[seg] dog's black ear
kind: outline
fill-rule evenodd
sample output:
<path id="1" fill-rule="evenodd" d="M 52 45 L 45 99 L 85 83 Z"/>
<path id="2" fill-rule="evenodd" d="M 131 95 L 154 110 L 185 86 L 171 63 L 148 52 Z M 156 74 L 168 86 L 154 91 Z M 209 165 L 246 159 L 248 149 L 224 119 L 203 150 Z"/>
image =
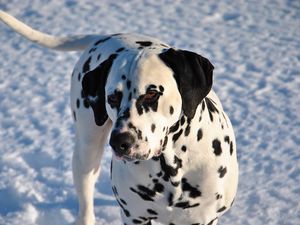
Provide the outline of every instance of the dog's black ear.
<path id="1" fill-rule="evenodd" d="M 184 114 L 189 118 L 193 118 L 195 114 L 197 107 L 201 101 L 205 98 L 211 89 L 213 80 L 213 71 L 214 67 L 209 60 L 193 52 L 188 51 L 184 50 L 175 50 L 171 48 L 164 52 L 159 55 L 160 59 L 169 67 L 174 71 L 174 77 L 177 83 L 178 88 L 182 98 L 182 109 Z"/>
<path id="2" fill-rule="evenodd" d="M 108 117 L 105 105 L 105 87 L 107 79 L 109 73 L 114 60 L 117 55 L 112 53 L 109 58 L 104 61 L 98 66 L 95 69 L 88 72 L 84 75 L 82 82 L 83 93 L 84 97 L 87 102 L 92 108 L 94 113 L 94 117 L 95 121 L 98 126 L 102 126 L 104 124 Z"/>

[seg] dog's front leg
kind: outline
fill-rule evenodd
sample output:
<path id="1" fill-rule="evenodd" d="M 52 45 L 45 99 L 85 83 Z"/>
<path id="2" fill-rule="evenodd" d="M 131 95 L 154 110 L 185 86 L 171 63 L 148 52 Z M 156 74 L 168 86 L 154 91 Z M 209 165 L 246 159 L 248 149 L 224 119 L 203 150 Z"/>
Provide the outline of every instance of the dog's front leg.
<path id="1" fill-rule="evenodd" d="M 79 212 L 78 217 L 76 223 L 78 225 L 94 225 L 95 223 L 94 207 L 93 203 L 94 189 L 95 184 L 100 172 L 100 163 L 101 159 L 104 149 L 107 137 L 109 131 L 112 123 L 108 120 L 103 126 L 95 128 L 92 132 L 83 132 L 83 130 L 78 130 L 76 144 L 75 149 L 73 155 L 73 177 L 75 186 L 79 200 Z"/>

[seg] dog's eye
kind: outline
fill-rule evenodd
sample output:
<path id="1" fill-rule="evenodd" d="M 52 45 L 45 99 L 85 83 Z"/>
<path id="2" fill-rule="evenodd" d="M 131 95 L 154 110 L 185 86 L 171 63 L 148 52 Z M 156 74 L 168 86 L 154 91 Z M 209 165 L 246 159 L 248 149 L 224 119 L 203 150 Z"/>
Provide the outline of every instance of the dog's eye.
<path id="1" fill-rule="evenodd" d="M 159 93 L 157 91 L 153 90 L 149 90 L 144 96 L 143 100 L 146 102 L 150 103 L 156 101 L 158 98 L 159 97 Z"/>
<path id="2" fill-rule="evenodd" d="M 113 108 L 117 107 L 117 109 L 120 105 L 120 104 L 122 97 L 122 93 L 120 92 L 116 92 L 110 95 L 108 95 L 107 100 L 109 105 Z"/>

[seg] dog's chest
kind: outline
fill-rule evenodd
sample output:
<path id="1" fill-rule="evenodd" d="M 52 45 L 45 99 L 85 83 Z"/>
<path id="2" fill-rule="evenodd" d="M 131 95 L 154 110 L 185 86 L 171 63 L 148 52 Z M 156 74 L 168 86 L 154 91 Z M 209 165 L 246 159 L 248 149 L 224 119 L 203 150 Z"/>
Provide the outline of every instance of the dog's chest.
<path id="1" fill-rule="evenodd" d="M 133 218 L 142 216 L 156 219 L 161 222 L 168 223 L 171 221 L 179 221 L 183 218 L 188 218 L 180 224 L 184 224 L 190 220 L 190 224 L 197 222 L 205 221 L 200 214 L 204 211 L 202 208 L 205 208 L 205 216 L 213 218 L 220 203 L 215 201 L 215 193 L 223 194 L 214 180 L 205 180 L 204 177 L 209 177 L 206 171 L 199 167 L 189 165 L 189 157 L 162 154 L 160 157 L 136 164 L 132 163 L 113 160 L 112 165 L 112 178 L 113 190 L 117 200 L 123 210 L 127 210 Z M 150 212 L 155 212 L 153 216 Z"/>

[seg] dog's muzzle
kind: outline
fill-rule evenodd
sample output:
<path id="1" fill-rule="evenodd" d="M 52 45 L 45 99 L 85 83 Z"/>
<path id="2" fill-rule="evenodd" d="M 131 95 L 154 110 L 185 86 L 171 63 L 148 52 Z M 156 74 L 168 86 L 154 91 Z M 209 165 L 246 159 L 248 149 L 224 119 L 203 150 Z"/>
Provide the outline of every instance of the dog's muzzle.
<path id="1" fill-rule="evenodd" d="M 133 135 L 131 133 L 127 132 L 120 133 L 116 131 L 112 131 L 109 143 L 112 148 L 116 154 L 116 155 L 120 157 L 127 156 L 130 154 L 134 143 L 135 143 L 135 139 Z"/>

